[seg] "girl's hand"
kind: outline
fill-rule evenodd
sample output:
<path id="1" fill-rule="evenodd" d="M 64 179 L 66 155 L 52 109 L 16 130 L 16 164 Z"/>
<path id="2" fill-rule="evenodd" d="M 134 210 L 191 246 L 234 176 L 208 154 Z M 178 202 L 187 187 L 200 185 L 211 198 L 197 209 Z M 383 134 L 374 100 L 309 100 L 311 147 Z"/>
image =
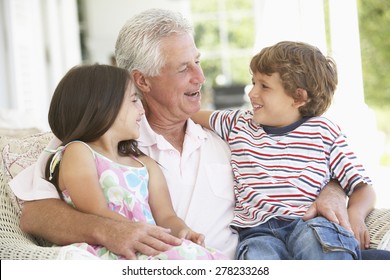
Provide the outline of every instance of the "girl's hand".
<path id="1" fill-rule="evenodd" d="M 204 239 L 205 241 L 205 236 L 202 234 L 196 232 L 188 228 L 184 229 L 179 232 L 179 238 L 183 238 L 191 241 L 199 245 L 204 246 L 205 246 Z"/>

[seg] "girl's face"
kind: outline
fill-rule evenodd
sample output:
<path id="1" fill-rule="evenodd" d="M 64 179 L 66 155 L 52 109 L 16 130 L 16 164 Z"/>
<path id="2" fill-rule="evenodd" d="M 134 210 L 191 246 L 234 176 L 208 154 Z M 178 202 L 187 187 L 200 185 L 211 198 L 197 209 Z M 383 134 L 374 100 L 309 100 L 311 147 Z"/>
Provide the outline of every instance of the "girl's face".
<path id="1" fill-rule="evenodd" d="M 273 73 L 272 75 L 268 75 L 257 72 L 253 74 L 252 79 L 253 87 L 249 93 L 249 97 L 253 108 L 253 117 L 254 121 L 260 124 L 275 127 L 283 127 L 291 124 L 300 119 L 301 117 L 298 109 L 299 107 L 293 98 L 287 94 L 283 87 L 279 73 Z"/>
<path id="2" fill-rule="evenodd" d="M 124 99 L 119 112 L 115 121 L 112 127 L 113 132 L 117 134 L 120 141 L 124 140 L 135 139 L 139 138 L 139 123 L 143 114 L 144 114 L 144 110 L 140 100 L 139 99 L 137 94 L 133 83 L 130 81 L 125 93 Z"/>

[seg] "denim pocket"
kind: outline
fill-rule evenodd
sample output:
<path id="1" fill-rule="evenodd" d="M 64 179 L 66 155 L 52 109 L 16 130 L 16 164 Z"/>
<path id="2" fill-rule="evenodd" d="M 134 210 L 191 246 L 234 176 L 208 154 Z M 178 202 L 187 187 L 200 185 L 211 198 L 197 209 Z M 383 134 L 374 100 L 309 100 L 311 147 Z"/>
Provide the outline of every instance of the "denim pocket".
<path id="1" fill-rule="evenodd" d="M 317 239 L 320 243 L 325 253 L 327 250 L 328 252 L 343 251 L 350 253 L 354 259 L 361 259 L 361 255 L 358 242 L 351 232 L 350 232 L 343 227 L 337 224 L 331 222 L 323 218 L 316 218 L 315 221 L 310 222 L 309 225 L 313 230 Z"/>
<path id="2" fill-rule="evenodd" d="M 244 241 L 244 242 L 238 244 L 237 249 L 236 247 L 235 259 L 240 260 L 244 260 L 246 259 L 246 255 L 248 250 L 248 246 L 247 242 Z"/>

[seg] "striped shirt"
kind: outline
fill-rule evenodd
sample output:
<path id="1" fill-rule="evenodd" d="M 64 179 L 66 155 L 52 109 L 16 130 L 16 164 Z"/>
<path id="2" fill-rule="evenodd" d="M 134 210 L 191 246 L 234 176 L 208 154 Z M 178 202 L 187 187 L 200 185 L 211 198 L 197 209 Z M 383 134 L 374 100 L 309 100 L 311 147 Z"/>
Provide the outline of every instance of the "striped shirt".
<path id="1" fill-rule="evenodd" d="M 261 127 L 252 120 L 252 115 L 251 111 L 235 110 L 214 111 L 210 119 L 210 125 L 215 132 L 230 145 L 231 153 L 231 164 L 234 175 L 234 189 L 236 200 L 234 218 L 230 226 L 237 227 L 253 227 L 263 223 L 272 218 L 291 220 L 303 216 L 309 207 L 315 200 L 324 186 L 328 183 L 331 178 L 336 179 L 347 194 L 350 195 L 356 185 L 362 182 L 372 184 L 364 169 L 348 146 L 345 135 L 341 133 L 340 128 L 325 117 L 316 117 L 304 119 L 284 128 Z"/>

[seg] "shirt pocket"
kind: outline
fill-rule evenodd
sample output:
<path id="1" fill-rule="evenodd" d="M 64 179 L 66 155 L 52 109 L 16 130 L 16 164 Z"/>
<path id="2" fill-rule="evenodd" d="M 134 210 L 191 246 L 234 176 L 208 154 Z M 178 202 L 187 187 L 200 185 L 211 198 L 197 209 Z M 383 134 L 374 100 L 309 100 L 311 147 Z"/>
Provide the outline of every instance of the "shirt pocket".
<path id="1" fill-rule="evenodd" d="M 209 182 L 211 191 L 219 198 L 220 198 L 234 202 L 233 178 L 232 170 L 230 165 L 224 164 L 213 163 L 211 164 L 205 164 L 207 180 Z"/>

